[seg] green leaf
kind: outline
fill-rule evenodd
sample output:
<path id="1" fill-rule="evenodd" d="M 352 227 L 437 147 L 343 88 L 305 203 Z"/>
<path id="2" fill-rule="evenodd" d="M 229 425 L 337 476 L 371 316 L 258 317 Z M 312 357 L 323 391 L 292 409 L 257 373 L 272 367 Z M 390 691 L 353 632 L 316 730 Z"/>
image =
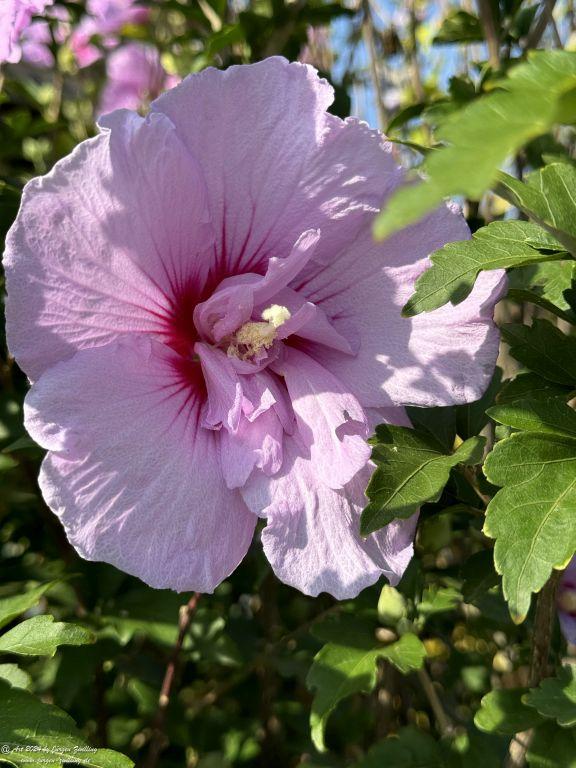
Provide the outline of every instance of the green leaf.
<path id="1" fill-rule="evenodd" d="M 541 716 L 532 709 L 523 704 L 522 697 L 525 692 L 524 688 L 511 690 L 493 690 L 481 699 L 481 706 L 474 718 L 474 722 L 479 730 L 489 733 L 508 735 L 512 735 L 531 728 L 542 722 Z"/>
<path id="2" fill-rule="evenodd" d="M 479 18 L 463 10 L 459 10 L 451 13 L 444 19 L 440 28 L 433 39 L 433 44 L 442 44 L 465 43 L 482 42 L 484 38 L 483 30 Z"/>
<path id="3" fill-rule="evenodd" d="M 548 305 L 564 311 L 570 322 L 576 322 L 576 314 L 571 307 L 566 295 L 569 291 L 568 287 L 574 278 L 576 263 L 573 259 L 562 261 L 551 261 L 522 268 L 508 273 L 509 292 L 526 291 L 536 295 Z M 533 295 L 529 300 L 534 301 Z"/>
<path id="4" fill-rule="evenodd" d="M 559 728 L 551 722 L 536 729 L 527 754 L 527 761 L 530 768 L 576 768 L 576 731 Z"/>
<path id="5" fill-rule="evenodd" d="M 354 765 L 354 768 L 383 768 L 387 766 L 391 768 L 443 768 L 446 764 L 443 758 L 440 746 L 436 740 L 430 735 L 413 726 L 408 726 L 401 729 L 398 734 L 389 737 L 372 747 L 364 759 Z"/>
<path id="6" fill-rule="evenodd" d="M 567 663 L 562 669 L 558 677 L 543 680 L 538 688 L 529 691 L 522 701 L 529 706 L 533 707 L 542 715 L 548 718 L 555 719 L 560 726 L 571 728 L 576 726 L 576 665 Z"/>
<path id="7" fill-rule="evenodd" d="M 477 201 L 496 179 L 498 168 L 524 144 L 545 133 L 556 124 L 573 122 L 576 117 L 573 96 L 576 85 L 576 55 L 565 51 L 533 51 L 528 54 L 528 61 L 513 68 L 505 79 L 500 81 L 498 90 L 476 100 L 448 117 L 441 125 L 436 136 L 448 145 L 425 156 L 422 168 L 427 180 L 403 187 L 390 198 L 375 224 L 375 235 L 382 239 L 416 221 L 439 205 L 447 197 L 460 194 Z"/>
<path id="8" fill-rule="evenodd" d="M 369 692 L 375 687 L 377 672 L 376 662 L 380 651 L 374 647 L 375 642 L 373 633 L 359 632 L 354 645 L 330 643 L 324 646 L 316 655 L 306 680 L 308 688 L 315 690 L 310 719 L 312 741 L 319 751 L 325 751 L 324 734 L 329 715 L 340 701 L 354 693 Z"/>
<path id="9" fill-rule="evenodd" d="M 42 703 L 28 692 L 15 688 L 11 688 L 4 682 L 0 680 L 0 700 L 2 704 L 2 715 L 0 719 L 0 744 L 6 745 L 11 751 L 0 755 L 18 766 L 41 765 L 46 766 L 51 759 L 57 765 L 68 762 L 92 768 L 132 768 L 133 762 L 127 757 L 111 750 L 91 748 L 76 727 L 74 721 L 63 711 L 52 705 Z M 31 748 L 39 747 L 38 751 L 24 751 L 26 747 Z"/>
<path id="10" fill-rule="evenodd" d="M 0 600 L 0 628 L 11 622 L 15 618 L 36 605 L 44 594 L 58 582 L 52 581 L 32 589 L 27 592 L 6 598 Z"/>
<path id="11" fill-rule="evenodd" d="M 423 593 L 421 602 L 417 606 L 418 612 L 422 615 L 427 617 L 434 614 L 451 611 L 462 601 L 462 595 L 457 589 L 450 587 L 440 587 L 433 585 L 425 589 Z"/>
<path id="12" fill-rule="evenodd" d="M 561 397 L 568 401 L 572 389 L 549 381 L 533 373 L 529 372 L 520 374 L 510 381 L 505 382 L 497 397 L 497 401 L 499 405 L 516 402 L 519 400 L 533 400 L 538 399 L 547 400 L 553 397 Z"/>
<path id="13" fill-rule="evenodd" d="M 409 633 L 404 635 L 396 642 L 390 645 L 380 649 L 379 657 L 387 660 L 391 663 L 403 674 L 407 674 L 422 667 L 426 656 L 426 650 L 423 644 L 416 635 Z"/>
<path id="14" fill-rule="evenodd" d="M 404 316 L 413 316 L 425 311 L 431 311 L 449 302 L 455 305 L 465 300 L 472 290 L 476 279 L 480 271 L 520 267 L 540 262 L 566 258 L 565 250 L 559 242 L 541 228 L 529 222 L 520 221 L 492 222 L 475 232 L 470 240 L 449 243 L 431 255 L 432 266 L 416 280 L 415 292 L 401 311 Z M 539 248 L 551 251 L 544 254 L 540 252 Z"/>
<path id="15" fill-rule="evenodd" d="M 54 622 L 54 617 L 49 615 L 41 615 L 29 619 L 19 624 L 0 637 L 0 653 L 11 653 L 21 655 L 42 655 L 53 656 L 60 645 L 82 645 L 95 642 L 95 635 L 87 629 L 78 625 L 59 622 Z"/>
<path id="16" fill-rule="evenodd" d="M 576 439 L 576 412 L 561 400 L 551 398 L 547 400 L 539 399 L 533 399 L 518 400 L 513 403 L 496 406 L 488 409 L 487 413 L 493 420 L 518 430 L 548 433 L 567 436 Z"/>
<path id="17" fill-rule="evenodd" d="M 530 605 L 531 593 L 539 591 L 548 579 L 553 568 L 563 568 L 576 550 L 576 527 L 574 523 L 574 507 L 576 503 L 576 442 L 563 437 L 523 431 L 501 441 L 487 457 L 484 467 L 486 476 L 491 483 L 502 487 L 488 505 L 484 530 L 486 535 L 496 540 L 494 555 L 496 569 L 503 577 L 503 591 L 513 619 L 519 623 L 525 618 Z"/>
<path id="18" fill-rule="evenodd" d="M 576 222 L 575 218 L 576 204 L 575 192 L 576 186 L 576 168 L 567 163 L 553 163 L 527 176 L 525 183 L 501 172 L 497 175 L 498 181 L 495 190 L 499 195 L 518 208 L 558 239 L 571 254 L 576 254 Z"/>
<path id="19" fill-rule="evenodd" d="M 371 502 L 362 513 L 361 524 L 361 533 L 365 536 L 390 523 L 393 519 L 410 517 L 422 503 L 438 499 L 448 479 L 451 468 L 460 463 L 473 464 L 481 462 L 484 439 L 477 437 L 466 440 L 453 454 L 446 454 L 440 445 L 429 436 L 407 428 L 380 424 L 376 430 L 376 442 L 372 457 L 377 466 L 366 491 Z"/>
<path id="20" fill-rule="evenodd" d="M 316 655 L 307 677 L 307 686 L 315 692 L 310 719 L 312 740 L 319 751 L 325 751 L 324 734 L 329 715 L 340 701 L 354 693 L 368 693 L 374 689 L 377 677 L 377 659 L 385 658 L 404 674 L 420 668 L 423 664 L 426 652 L 422 643 L 415 635 L 407 634 L 388 646 L 377 645 L 373 626 L 359 618 L 343 616 L 314 629 L 314 634 L 333 638 Z"/>
<path id="21" fill-rule="evenodd" d="M 32 684 L 32 680 L 29 674 L 20 668 L 15 664 L 0 664 L 0 680 L 3 680 L 13 687 L 25 689 L 29 689 Z"/>
<path id="22" fill-rule="evenodd" d="M 576 381 L 576 338 L 568 336 L 546 320 L 536 319 L 531 326 L 516 324 L 506 324 L 501 329 L 503 338 L 510 346 L 510 352 L 512 356 L 535 373 L 549 380 L 560 384 L 573 385 Z"/>
<path id="23" fill-rule="evenodd" d="M 569 311 L 565 311 L 537 293 L 525 290 L 512 288 L 508 290 L 507 298 L 518 303 L 530 303 L 540 307 L 569 323 L 574 323 L 575 319 L 573 312 Z"/>

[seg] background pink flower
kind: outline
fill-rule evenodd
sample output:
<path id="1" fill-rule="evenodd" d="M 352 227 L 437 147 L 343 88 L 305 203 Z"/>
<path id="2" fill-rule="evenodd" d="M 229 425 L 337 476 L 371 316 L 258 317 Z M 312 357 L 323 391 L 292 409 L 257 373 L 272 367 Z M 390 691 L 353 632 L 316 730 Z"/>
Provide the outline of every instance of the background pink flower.
<path id="1" fill-rule="evenodd" d="M 34 383 L 25 406 L 26 427 L 48 452 L 39 480 L 45 499 L 60 518 L 74 547 L 86 558 L 110 562 L 157 587 L 211 591 L 243 560 L 259 515 L 267 520 L 261 543 L 279 578 L 312 596 L 326 590 L 338 598 L 351 597 L 383 575 L 397 583 L 411 558 L 415 519 L 397 521 L 364 539 L 359 536 L 359 515 L 366 502 L 364 490 L 372 470 L 366 438 L 377 421 L 407 423 L 402 405 L 445 405 L 478 399 L 491 378 L 499 343 L 491 312 L 504 287 L 501 272 L 482 273 L 466 301 L 406 320 L 399 314 L 432 251 L 448 241 L 468 237 L 468 228 L 458 211 L 445 207 L 381 244 L 371 238 L 374 213 L 403 179 L 389 144 L 360 121 L 328 115 L 333 89 L 308 66 L 273 57 L 254 65 L 202 71 L 156 100 L 147 119 L 122 109 L 103 118 L 101 134 L 81 144 L 46 176 L 27 184 L 20 212 L 7 240 L 8 330 L 10 349 Z"/>
<path id="2" fill-rule="evenodd" d="M 121 108 L 136 110 L 158 96 L 161 92 L 174 86 L 179 82 L 179 78 L 168 74 L 161 65 L 159 53 L 153 46 L 137 43 L 126 43 L 108 56 L 106 64 L 107 80 L 101 96 L 98 112 L 102 114 Z"/>
<path id="3" fill-rule="evenodd" d="M 559 619 L 563 634 L 570 643 L 576 644 L 576 556 L 571 561 L 562 575 L 557 594 Z"/>
<path id="4" fill-rule="evenodd" d="M 34 16 L 43 13 L 46 7 L 52 5 L 53 0 L 1 0 L 0 5 L 0 62 L 18 63 L 22 55 L 21 41 L 23 32 L 28 28 Z"/>
<path id="5" fill-rule="evenodd" d="M 88 0 L 87 7 L 88 14 L 81 21 L 72 34 L 70 40 L 70 46 L 79 67 L 87 67 L 102 57 L 102 49 L 94 43 L 94 38 L 100 38 L 99 43 L 105 47 L 112 48 L 118 44 L 118 33 L 127 25 L 139 25 L 144 24 L 148 21 L 150 13 L 149 8 L 139 5 L 136 0 Z"/>

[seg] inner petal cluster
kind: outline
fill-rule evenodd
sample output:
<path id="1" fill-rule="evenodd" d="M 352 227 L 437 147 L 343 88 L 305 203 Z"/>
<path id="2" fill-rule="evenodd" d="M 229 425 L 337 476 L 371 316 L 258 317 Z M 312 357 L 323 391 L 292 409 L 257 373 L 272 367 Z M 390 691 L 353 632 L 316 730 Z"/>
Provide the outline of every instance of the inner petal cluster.
<path id="1" fill-rule="evenodd" d="M 246 273 L 224 279 L 208 299 L 195 307 L 194 320 L 199 339 L 193 348 L 201 365 L 206 387 L 206 399 L 201 422 L 202 427 L 220 432 L 222 471 L 229 488 L 244 486 L 253 471 L 258 470 L 269 476 L 276 474 L 283 465 L 284 435 L 292 435 L 307 455 L 323 453 L 336 459 L 329 482 L 332 487 L 342 487 L 369 459 L 366 418 L 359 404 L 316 360 L 319 349 L 330 349 L 344 355 L 353 354 L 349 342 L 335 329 L 322 309 L 306 299 L 290 286 L 312 259 L 321 233 L 311 229 L 301 235 L 288 256 L 270 259 L 265 275 Z M 321 449 L 318 439 L 322 434 L 324 439 Z M 327 398 L 329 402 L 323 410 L 322 404 Z"/>

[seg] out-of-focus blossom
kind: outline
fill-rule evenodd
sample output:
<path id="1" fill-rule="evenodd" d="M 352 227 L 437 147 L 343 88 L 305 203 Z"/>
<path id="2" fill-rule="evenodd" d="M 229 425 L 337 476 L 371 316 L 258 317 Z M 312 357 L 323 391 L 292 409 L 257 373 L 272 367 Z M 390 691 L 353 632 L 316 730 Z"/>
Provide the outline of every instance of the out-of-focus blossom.
<path id="1" fill-rule="evenodd" d="M 562 575 L 558 589 L 557 596 L 559 619 L 562 630 L 567 640 L 571 643 L 576 644 L 576 556 L 571 561 Z"/>
<path id="2" fill-rule="evenodd" d="M 153 46 L 137 43 L 127 43 L 109 55 L 106 62 L 107 80 L 102 93 L 98 113 L 104 114 L 120 108 L 125 108 L 137 111 L 166 90 L 176 85 L 180 80 L 176 76 L 168 75 L 162 66 L 158 52 Z"/>
<path id="3" fill-rule="evenodd" d="M 42 67 L 51 67 L 54 63 L 54 57 L 50 47 L 52 39 L 49 23 L 43 20 L 36 20 L 25 31 L 22 37 L 21 47 L 22 49 L 22 59 L 28 63 Z"/>
<path id="4" fill-rule="evenodd" d="M 482 272 L 465 301 L 405 320 L 399 313 L 429 261 L 428 255 L 448 241 L 470 237 L 460 211 L 444 205 L 419 223 L 379 244 L 371 236 L 375 214 L 405 177 L 383 137 L 355 119 L 342 120 L 326 112 L 334 91 L 311 67 L 274 57 L 253 65 L 204 70 L 158 98 L 146 118 L 122 109 L 101 119 L 101 134 L 81 144 L 46 176 L 27 184 L 18 216 L 6 240 L 7 330 L 11 352 L 34 383 L 25 403 L 25 422 L 32 437 L 49 451 L 39 478 L 42 493 L 82 557 L 107 561 L 157 587 L 210 592 L 237 566 L 249 548 L 259 515 L 268 521 L 262 533 L 263 550 L 280 579 L 313 596 L 325 590 L 340 599 L 351 597 L 383 575 L 395 585 L 410 561 L 416 519 L 398 520 L 364 539 L 359 534 L 359 520 L 372 467 L 367 437 L 378 421 L 407 424 L 404 404 L 428 406 L 474 401 L 491 380 L 498 348 L 498 333 L 491 316 L 506 283 L 502 272 Z"/>
<path id="5" fill-rule="evenodd" d="M 118 43 L 118 34 L 126 25 L 139 25 L 144 24 L 148 21 L 150 12 L 149 8 L 139 5 L 136 0 L 89 0 L 87 7 L 88 14 L 82 19 L 70 37 L 70 47 L 79 67 L 87 67 L 102 57 L 102 50 L 94 42 L 94 38 L 98 38 L 103 48 L 114 48 Z"/>
<path id="6" fill-rule="evenodd" d="M 20 61 L 22 54 L 22 38 L 25 31 L 30 25 L 34 16 L 42 14 L 47 6 L 51 6 L 54 0 L 0 0 L 0 62 L 16 63 Z"/>

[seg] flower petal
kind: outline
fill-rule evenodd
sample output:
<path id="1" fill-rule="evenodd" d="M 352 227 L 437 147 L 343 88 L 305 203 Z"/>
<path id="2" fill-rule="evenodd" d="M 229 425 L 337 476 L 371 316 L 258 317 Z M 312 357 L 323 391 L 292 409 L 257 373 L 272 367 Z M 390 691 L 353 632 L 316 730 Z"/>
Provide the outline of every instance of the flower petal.
<path id="1" fill-rule="evenodd" d="M 505 288 L 505 278 L 502 271 L 481 273 L 469 298 L 455 306 L 450 305 L 412 318 L 402 318 L 401 309 L 413 291 L 415 281 L 428 265 L 428 255 L 447 242 L 469 238 L 469 231 L 463 217 L 455 210 L 443 206 L 422 222 L 395 235 L 382 243 L 373 242 L 371 226 L 367 226 L 356 242 L 329 265 L 307 269 L 298 279 L 300 292 L 310 301 L 319 305 L 340 332 L 347 338 L 359 340 L 358 356 L 350 358 L 319 347 L 314 352 L 316 358 L 353 392 L 364 407 L 410 404 L 426 407 L 473 401 L 483 394 L 492 376 L 498 350 L 498 333 L 492 319 L 494 306 Z"/>
<path id="2" fill-rule="evenodd" d="M 189 372 L 182 368 L 181 361 L 170 349 L 149 338 L 127 337 L 102 347 L 79 352 L 71 359 L 58 364 L 43 374 L 28 395 L 25 407 L 26 425 L 33 438 L 45 447 L 59 452 L 49 454 L 42 467 L 40 484 L 45 500 L 62 521 L 71 542 L 84 558 L 108 562 L 155 587 L 210 592 L 237 567 L 249 547 L 257 517 L 249 512 L 238 493 L 226 489 L 220 469 L 218 433 L 199 427 L 201 401 Z"/>
<path id="3" fill-rule="evenodd" d="M 276 574 L 282 581 L 313 597 L 326 591 L 338 599 L 354 598 L 361 590 L 377 581 L 383 573 L 392 584 L 398 583 L 413 554 L 412 543 L 417 517 L 397 521 L 364 539 L 359 535 L 360 514 L 367 502 L 364 491 L 373 468 L 367 466 L 343 489 L 333 490 L 319 480 L 313 463 L 301 455 L 293 438 L 285 438 L 283 467 L 278 474 L 270 478 L 254 472 L 241 492 L 245 501 L 254 512 L 268 518 L 268 524 L 262 533 L 264 551 Z"/>
<path id="4" fill-rule="evenodd" d="M 76 350 L 106 343 L 119 334 L 134 331 L 150 333 L 168 341 L 174 333 L 176 299 L 192 285 L 203 285 L 210 262 L 202 251 L 211 244 L 204 184 L 197 165 L 177 136 L 168 118 L 158 114 L 146 119 L 125 111 L 107 116 L 105 132 L 79 145 L 70 156 L 59 162 L 49 174 L 26 185 L 19 215 L 8 235 L 5 262 L 8 295 L 7 328 L 10 349 L 30 378 L 36 378 L 51 364 L 71 356 Z"/>
<path id="5" fill-rule="evenodd" d="M 304 353 L 294 349 L 287 348 L 280 362 L 273 364 L 274 370 L 284 376 L 289 395 L 296 415 L 299 436 L 321 481 L 333 488 L 342 488 L 368 461 L 371 451 L 366 441 L 368 430 L 365 416 L 356 399 L 345 390 L 335 377 Z"/>
<path id="6" fill-rule="evenodd" d="M 209 68 L 189 77 L 180 85 L 154 102 L 152 108 L 168 115 L 177 127 L 180 136 L 202 164 L 209 189 L 211 212 L 215 223 L 218 253 L 230 272 L 263 271 L 270 257 L 286 257 L 300 234 L 310 228 L 319 228 L 323 234 L 314 258 L 327 261 L 352 240 L 367 211 L 377 211 L 382 198 L 397 180 L 399 172 L 389 144 L 382 152 L 383 138 L 355 119 L 344 121 L 325 112 L 333 99 L 332 88 L 312 67 L 277 57 L 271 57 L 252 65 L 233 66 L 224 71 Z"/>

